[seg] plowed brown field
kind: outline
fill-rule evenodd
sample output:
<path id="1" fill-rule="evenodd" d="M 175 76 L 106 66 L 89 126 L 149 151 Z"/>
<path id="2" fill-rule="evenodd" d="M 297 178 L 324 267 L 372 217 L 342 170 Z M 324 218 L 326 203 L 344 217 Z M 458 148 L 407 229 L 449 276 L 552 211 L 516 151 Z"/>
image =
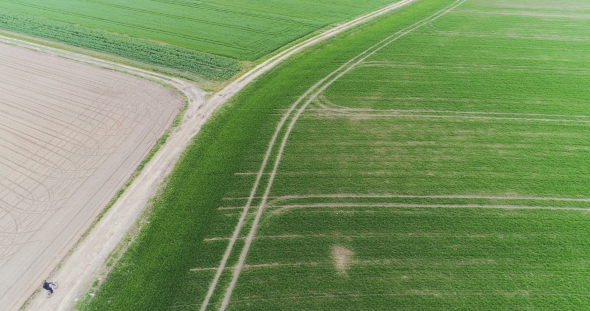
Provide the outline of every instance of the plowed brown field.
<path id="1" fill-rule="evenodd" d="M 31 293 L 40 286 L 42 281 L 135 170 L 173 120 L 183 103 L 177 92 L 142 79 L 21 48 L 2 44 L 0 50 L 0 273 L 0 306 L 9 309 L 22 305 L 23 292 Z"/>

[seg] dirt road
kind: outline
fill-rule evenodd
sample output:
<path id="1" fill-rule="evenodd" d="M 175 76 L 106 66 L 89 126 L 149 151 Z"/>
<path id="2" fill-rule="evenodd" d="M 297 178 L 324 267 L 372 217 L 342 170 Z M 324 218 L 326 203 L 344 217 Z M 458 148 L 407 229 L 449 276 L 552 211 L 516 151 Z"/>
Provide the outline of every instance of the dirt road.
<path id="1" fill-rule="evenodd" d="M 52 276 L 53 280 L 59 281 L 61 287 L 51 299 L 47 299 L 41 294 L 37 294 L 27 306 L 25 310 L 69 310 L 75 304 L 75 300 L 85 294 L 108 256 L 132 226 L 163 179 L 172 169 L 180 155 L 192 138 L 216 109 L 246 85 L 278 64 L 304 49 L 334 36 L 344 31 L 410 3 L 415 0 L 402 0 L 348 22 L 344 23 L 289 48 L 268 59 L 230 84 L 221 91 L 206 99 L 206 94 L 195 85 L 183 80 L 83 55 L 0 36 L 0 42 L 11 44 L 98 66 L 117 70 L 159 81 L 172 85 L 185 93 L 189 100 L 189 107 L 182 123 L 170 136 L 167 142 L 145 167 L 142 172 L 117 202 L 105 215 L 88 236 Z M 23 300 L 29 297 L 34 289 L 22 293 Z M 42 279 L 46 276 L 38 276 Z"/>

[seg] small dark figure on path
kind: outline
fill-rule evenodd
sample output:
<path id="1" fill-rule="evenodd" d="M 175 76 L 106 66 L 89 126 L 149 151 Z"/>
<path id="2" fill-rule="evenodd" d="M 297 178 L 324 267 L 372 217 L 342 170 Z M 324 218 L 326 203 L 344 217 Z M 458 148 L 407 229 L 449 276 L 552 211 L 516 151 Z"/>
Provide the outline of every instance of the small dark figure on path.
<path id="1" fill-rule="evenodd" d="M 52 295 L 54 290 L 53 289 L 52 284 L 53 286 L 53 282 L 47 282 L 47 280 L 45 280 L 43 284 L 43 288 L 48 291 L 49 291 L 49 294 L 47 295 Z"/>

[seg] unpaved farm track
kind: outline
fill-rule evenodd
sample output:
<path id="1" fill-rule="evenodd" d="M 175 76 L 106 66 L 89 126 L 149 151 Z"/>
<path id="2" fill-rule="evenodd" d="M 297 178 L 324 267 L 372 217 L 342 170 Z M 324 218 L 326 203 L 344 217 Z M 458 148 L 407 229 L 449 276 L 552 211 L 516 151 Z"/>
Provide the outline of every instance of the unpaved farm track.
<path id="1" fill-rule="evenodd" d="M 308 47 L 330 38 L 351 28 L 411 3 L 416 0 L 402 0 L 330 29 L 285 50 L 270 58 L 242 76 L 208 99 L 204 99 L 206 94 L 195 85 L 180 79 L 88 56 L 44 46 L 7 37 L 0 36 L 0 42 L 27 48 L 104 68 L 116 70 L 165 83 L 174 86 L 187 96 L 189 103 L 187 112 L 180 126 L 171 134 L 166 143 L 144 168 L 141 173 L 85 239 L 77 247 L 51 278 L 60 282 L 60 288 L 50 300 L 39 294 L 35 295 L 26 306 L 26 310 L 67 310 L 73 307 L 76 298 L 84 294 L 93 282 L 108 256 L 132 226 L 166 175 L 171 171 L 179 157 L 193 137 L 216 109 L 245 86 L 286 59 Z M 35 288 L 31 288 L 20 296 L 17 300 L 23 302 L 34 292 Z M 19 309 L 16 305 L 8 310 Z M 216 285 L 219 276 L 216 276 L 214 281 Z M 205 307 L 210 297 L 208 293 Z M 224 256 L 223 263 L 228 259 Z"/>

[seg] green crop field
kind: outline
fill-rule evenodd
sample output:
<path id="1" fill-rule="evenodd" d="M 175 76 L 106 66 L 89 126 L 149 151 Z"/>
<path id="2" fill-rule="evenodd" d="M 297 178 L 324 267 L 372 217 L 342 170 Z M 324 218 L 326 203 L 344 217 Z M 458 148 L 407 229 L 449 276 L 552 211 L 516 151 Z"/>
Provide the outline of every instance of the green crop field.
<path id="1" fill-rule="evenodd" d="M 207 79 L 220 80 L 229 78 L 239 70 L 238 61 L 254 61 L 297 39 L 328 25 L 345 20 L 389 4 L 391 0 L 372 0 L 368 1 L 342 0 L 335 1 L 299 0 L 213 0 L 205 1 L 183 0 L 139 0 L 129 1 L 103 0 L 99 1 L 81 0 L 48 0 L 44 1 L 28 0 L 0 0 L 0 29 L 12 31 L 63 42 L 71 45 L 128 58 L 155 65 L 167 67 L 199 75 Z"/>
<path id="2" fill-rule="evenodd" d="M 587 310 L 590 306 L 590 186 L 590 39 L 589 6 L 585 1 L 521 0 L 420 0 L 383 18 L 342 35 L 283 64 L 248 87 L 215 115 L 183 156 L 142 232 L 109 276 L 88 310 L 423 310 L 491 310 L 554 309 Z"/>

